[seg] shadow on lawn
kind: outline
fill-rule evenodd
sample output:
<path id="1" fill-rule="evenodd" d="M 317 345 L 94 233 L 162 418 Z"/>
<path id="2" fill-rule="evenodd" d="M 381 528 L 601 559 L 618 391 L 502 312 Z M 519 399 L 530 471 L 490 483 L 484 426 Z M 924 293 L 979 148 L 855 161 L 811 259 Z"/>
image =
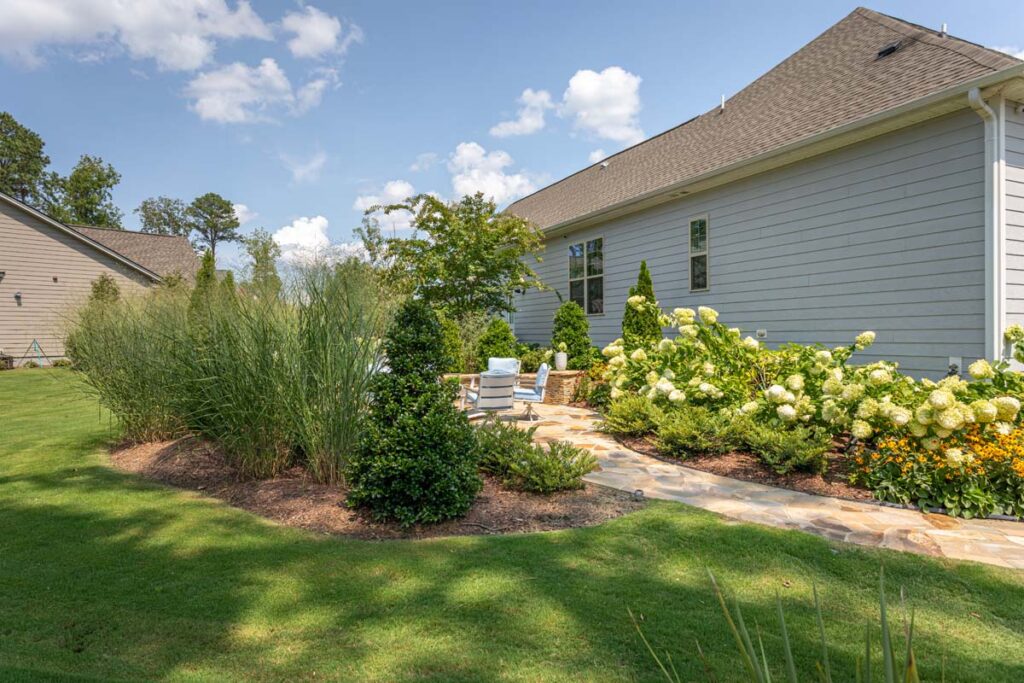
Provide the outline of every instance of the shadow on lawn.
<path id="1" fill-rule="evenodd" d="M 810 678 L 819 654 L 809 587 L 814 580 L 822 591 L 835 671 L 852 673 L 865 621 L 873 617 L 879 562 L 884 559 L 889 587 L 906 586 L 918 612 L 915 639 L 923 673 L 937 678 L 943 644 L 948 650 L 950 679 L 993 680 L 992 671 L 1005 671 L 1006 680 L 1024 680 L 1024 667 L 1019 660 L 1003 666 L 984 643 L 948 642 L 944 621 L 974 616 L 956 613 L 956 603 L 969 594 L 1011 638 L 1024 600 L 1022 585 L 978 565 L 949 566 L 923 558 L 843 547 L 838 556 L 822 538 L 752 526 L 722 524 L 715 516 L 664 503 L 591 530 L 504 537 L 471 537 L 418 541 L 361 542 L 321 537 L 280 527 L 196 495 L 175 491 L 94 465 L 39 468 L 33 472 L 0 477 L 0 574 L 3 578 L 0 679 L 29 679 L 61 672 L 102 672 L 105 678 L 152 679 L 172 676 L 265 679 L 489 680 L 511 678 L 658 680 L 626 613 L 627 607 L 646 617 L 642 628 L 657 649 L 670 648 L 684 678 L 702 679 L 693 641 L 699 639 L 719 672 L 728 678 L 734 649 L 703 570 L 709 566 L 726 587 L 738 590 L 748 624 L 761 623 L 767 649 L 779 654 L 773 594 L 782 592 L 798 668 Z"/>

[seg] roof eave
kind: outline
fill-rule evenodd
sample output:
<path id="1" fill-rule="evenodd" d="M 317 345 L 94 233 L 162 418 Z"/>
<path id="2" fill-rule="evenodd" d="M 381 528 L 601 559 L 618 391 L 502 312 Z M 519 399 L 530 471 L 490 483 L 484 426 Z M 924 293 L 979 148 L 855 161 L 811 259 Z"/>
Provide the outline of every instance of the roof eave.
<path id="1" fill-rule="evenodd" d="M 47 224 L 52 226 L 102 252 L 129 267 L 148 277 L 157 283 L 162 283 L 163 279 L 160 275 L 148 269 L 134 261 L 107 247 L 74 229 L 19 200 L 4 193 L 0 192 L 1 199 L 18 208 Z"/>
<path id="2" fill-rule="evenodd" d="M 547 227 L 541 230 L 546 237 L 555 236 L 605 219 L 676 199 L 683 190 L 689 195 L 732 181 L 769 170 L 892 131 L 969 106 L 965 97 L 967 92 L 974 88 L 981 88 L 987 98 L 1007 82 L 1024 77 L 1024 62 L 965 82 L 897 106 L 747 158 L 690 178 Z M 1024 82 L 1020 90 L 1024 94 Z"/>

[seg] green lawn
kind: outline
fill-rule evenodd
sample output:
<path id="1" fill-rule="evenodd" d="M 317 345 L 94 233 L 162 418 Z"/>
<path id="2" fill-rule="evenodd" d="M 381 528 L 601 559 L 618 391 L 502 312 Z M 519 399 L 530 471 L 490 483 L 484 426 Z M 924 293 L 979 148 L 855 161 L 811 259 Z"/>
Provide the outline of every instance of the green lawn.
<path id="1" fill-rule="evenodd" d="M 628 619 L 627 607 L 644 616 L 644 629 L 654 643 L 671 649 L 685 679 L 702 678 L 693 645 L 698 638 L 723 680 L 731 680 L 732 644 L 708 586 L 706 566 L 739 598 L 749 623 L 769 629 L 764 645 L 780 660 L 779 640 L 775 637 L 774 594 L 783 596 L 802 675 L 810 680 L 817 654 L 810 595 L 813 581 L 822 593 L 833 662 L 847 672 L 860 651 L 865 620 L 875 618 L 878 568 L 884 563 L 892 602 L 901 585 L 917 610 L 916 645 L 925 679 L 938 680 L 944 653 L 947 680 L 1024 681 L 1024 574 L 994 568 L 835 545 L 810 535 L 737 524 L 676 504 L 656 503 L 641 512 L 593 529 L 521 536 L 456 538 L 413 542 L 363 542 L 324 537 L 278 526 L 201 496 L 163 487 L 108 469 L 102 449 L 112 434 L 108 418 L 83 394 L 68 371 L 29 370 L 0 373 L 0 680 L 241 680 L 470 681 L 659 680 Z"/>

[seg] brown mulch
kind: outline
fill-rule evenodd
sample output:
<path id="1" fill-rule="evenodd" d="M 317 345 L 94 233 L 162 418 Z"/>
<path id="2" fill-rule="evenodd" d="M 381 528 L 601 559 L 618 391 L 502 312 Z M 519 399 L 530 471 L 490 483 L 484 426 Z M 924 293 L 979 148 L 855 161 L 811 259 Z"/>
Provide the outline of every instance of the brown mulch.
<path id="1" fill-rule="evenodd" d="M 869 490 L 850 484 L 849 479 L 851 462 L 849 457 L 839 452 L 828 453 L 828 467 L 824 474 L 801 472 L 779 474 L 767 466 L 756 456 L 750 453 L 734 452 L 722 455 L 709 455 L 693 456 L 682 461 L 662 455 L 649 437 L 617 437 L 621 443 L 632 450 L 666 461 L 684 465 L 694 469 L 732 478 L 807 493 L 854 500 L 872 500 L 873 496 Z"/>
<path id="2" fill-rule="evenodd" d="M 404 529 L 395 524 L 374 521 L 365 511 L 351 509 L 345 506 L 345 488 L 316 483 L 298 466 L 272 479 L 261 480 L 245 479 L 227 462 L 220 451 L 208 443 L 189 437 L 173 441 L 145 443 L 116 449 L 109 456 L 114 467 L 176 487 L 200 492 L 279 523 L 323 533 L 365 539 L 389 539 L 532 532 L 592 526 L 642 508 L 646 503 L 634 499 L 631 494 L 589 484 L 582 490 L 543 495 L 508 490 L 491 478 L 485 476 L 483 489 L 467 514 L 462 518 L 433 525 L 416 526 Z"/>

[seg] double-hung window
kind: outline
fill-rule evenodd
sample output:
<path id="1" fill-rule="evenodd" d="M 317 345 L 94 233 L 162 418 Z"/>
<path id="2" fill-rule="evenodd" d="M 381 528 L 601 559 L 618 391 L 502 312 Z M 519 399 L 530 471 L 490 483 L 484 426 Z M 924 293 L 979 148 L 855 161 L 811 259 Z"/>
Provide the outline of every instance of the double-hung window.
<path id="1" fill-rule="evenodd" d="M 587 314 L 604 314 L 603 297 L 603 238 L 597 238 L 584 242 L 570 244 L 568 253 L 569 261 L 568 275 L 570 299 L 580 305 Z"/>
<path id="2" fill-rule="evenodd" d="M 709 289 L 709 256 L 708 252 L 709 240 L 709 223 L 707 214 L 689 219 L 689 267 L 690 291 L 703 291 Z"/>

